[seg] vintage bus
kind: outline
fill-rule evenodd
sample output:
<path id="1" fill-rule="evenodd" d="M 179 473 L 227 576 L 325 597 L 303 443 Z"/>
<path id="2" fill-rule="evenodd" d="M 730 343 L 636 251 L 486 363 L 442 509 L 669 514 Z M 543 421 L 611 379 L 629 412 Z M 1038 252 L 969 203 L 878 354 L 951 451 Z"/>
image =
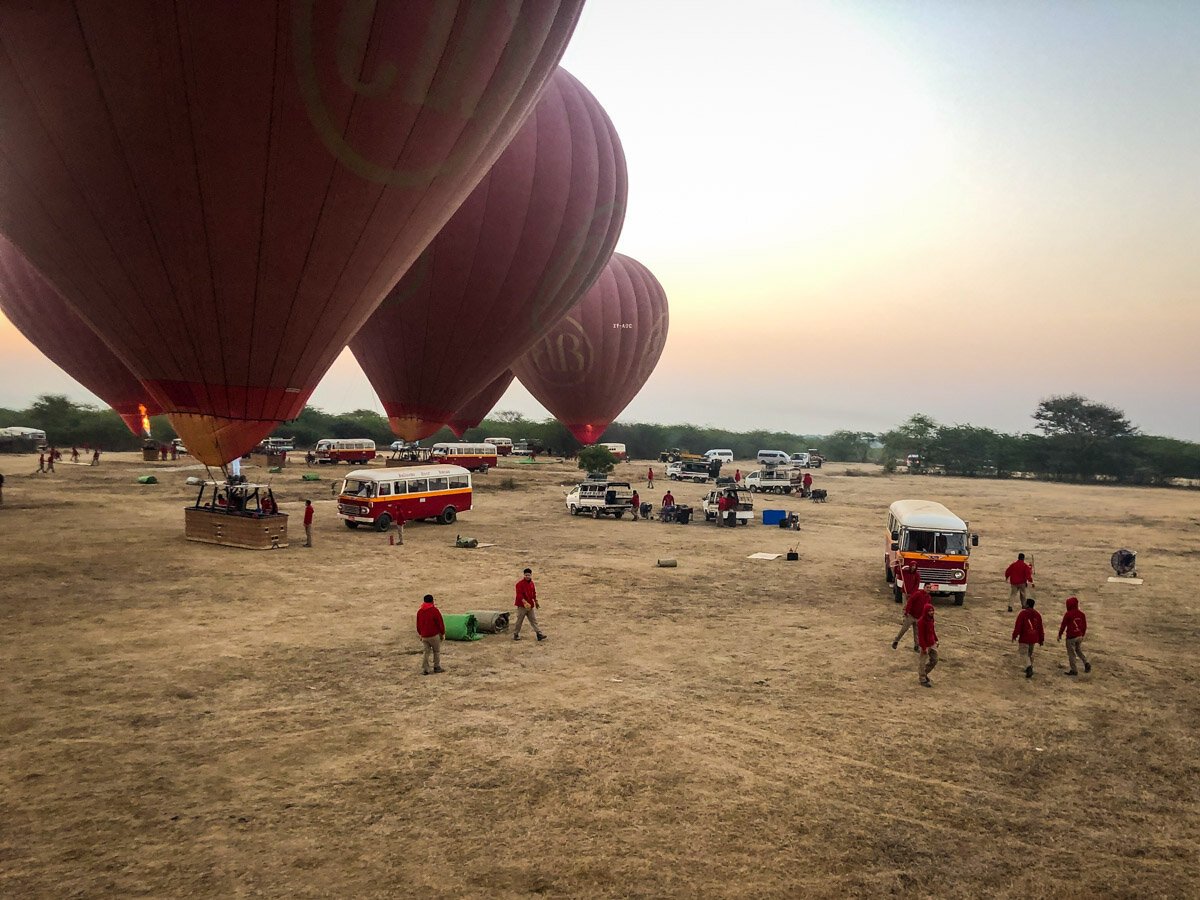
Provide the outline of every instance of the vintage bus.
<path id="1" fill-rule="evenodd" d="M 912 562 L 917 566 L 920 586 L 930 593 L 952 595 L 956 606 L 964 602 L 968 576 L 970 548 L 978 545 L 978 535 L 969 533 L 967 523 L 938 502 L 924 500 L 899 500 L 890 505 L 885 536 L 885 579 L 893 585 L 894 599 L 898 604 L 904 600 L 900 569 L 905 563 Z"/>
<path id="2" fill-rule="evenodd" d="M 604 447 L 610 451 L 617 460 L 624 461 L 627 459 L 627 449 L 625 443 L 618 443 L 611 442 L 598 444 L 599 446 Z"/>
<path id="3" fill-rule="evenodd" d="M 490 442 L 479 443 L 438 443 L 431 446 L 429 459 L 430 463 L 452 464 L 474 471 L 486 473 L 488 469 L 497 465 L 498 447 Z"/>
<path id="4" fill-rule="evenodd" d="M 494 445 L 496 447 L 498 455 L 503 456 L 507 456 L 512 454 L 513 446 L 513 442 L 510 438 L 504 437 L 489 437 L 484 439 L 484 442 Z"/>
<path id="5" fill-rule="evenodd" d="M 343 461 L 352 464 L 364 465 L 374 459 L 376 454 L 376 446 L 373 440 L 365 439 L 321 439 L 314 448 L 317 464 L 336 464 Z"/>
<path id="6" fill-rule="evenodd" d="M 459 513 L 472 510 L 472 483 L 470 473 L 463 467 L 452 465 L 428 465 L 399 468 L 353 470 L 345 477 L 338 500 L 338 514 L 352 530 L 364 524 L 384 532 L 401 514 L 405 521 L 434 519 L 442 524 L 453 524 Z"/>

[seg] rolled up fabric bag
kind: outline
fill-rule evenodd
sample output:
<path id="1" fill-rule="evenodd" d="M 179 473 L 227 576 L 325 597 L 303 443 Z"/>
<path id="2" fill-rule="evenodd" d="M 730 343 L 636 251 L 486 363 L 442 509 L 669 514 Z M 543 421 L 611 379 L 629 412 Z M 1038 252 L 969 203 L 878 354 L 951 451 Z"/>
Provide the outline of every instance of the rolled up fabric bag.
<path id="1" fill-rule="evenodd" d="M 476 623 L 477 632 L 494 633 L 508 631 L 510 613 L 506 611 L 493 611 L 469 611 L 467 615 L 474 616 Z"/>
<path id="2" fill-rule="evenodd" d="M 475 616 L 469 614 L 442 614 L 445 631 L 446 640 L 465 641 L 479 640 L 482 636 L 477 632 Z"/>

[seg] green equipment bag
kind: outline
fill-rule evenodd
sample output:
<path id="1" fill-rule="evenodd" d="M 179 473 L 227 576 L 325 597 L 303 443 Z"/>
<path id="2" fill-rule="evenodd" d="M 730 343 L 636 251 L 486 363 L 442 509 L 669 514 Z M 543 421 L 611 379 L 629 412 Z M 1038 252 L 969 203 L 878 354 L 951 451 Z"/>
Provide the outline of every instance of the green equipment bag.
<path id="1" fill-rule="evenodd" d="M 479 640 L 482 636 L 477 632 L 475 616 L 468 614 L 443 614 L 443 621 L 445 628 L 445 636 L 447 640 L 464 641 L 472 641 Z"/>

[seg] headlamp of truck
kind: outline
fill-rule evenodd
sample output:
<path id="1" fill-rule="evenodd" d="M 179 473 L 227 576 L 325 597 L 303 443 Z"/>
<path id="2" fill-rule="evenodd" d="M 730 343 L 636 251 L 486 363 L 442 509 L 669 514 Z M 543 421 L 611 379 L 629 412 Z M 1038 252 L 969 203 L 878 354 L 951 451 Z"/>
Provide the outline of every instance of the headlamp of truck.
<path id="1" fill-rule="evenodd" d="M 962 580 L 965 576 L 965 572 L 960 569 L 955 569 L 950 572 L 951 576 L 954 580 Z"/>

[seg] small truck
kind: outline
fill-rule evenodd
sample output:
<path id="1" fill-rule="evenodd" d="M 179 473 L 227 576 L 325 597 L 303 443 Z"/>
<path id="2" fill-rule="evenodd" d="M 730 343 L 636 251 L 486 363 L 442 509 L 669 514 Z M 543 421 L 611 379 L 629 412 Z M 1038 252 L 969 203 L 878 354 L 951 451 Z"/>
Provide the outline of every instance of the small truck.
<path id="1" fill-rule="evenodd" d="M 723 495 L 734 495 L 738 501 L 735 513 L 737 525 L 747 525 L 753 517 L 753 498 L 749 492 L 730 487 L 711 491 L 702 500 L 702 505 L 706 521 L 715 521 L 718 516 L 718 500 Z"/>
<path id="2" fill-rule="evenodd" d="M 779 467 L 767 467 L 748 473 L 744 478 L 745 487 L 752 492 L 760 492 L 784 494 L 789 494 L 794 490 L 799 491 L 802 487 L 802 474 L 798 471 L 789 467 L 781 466 Z"/>
<path id="3" fill-rule="evenodd" d="M 669 464 L 666 471 L 669 480 L 692 481 L 698 483 L 703 483 L 718 476 L 722 465 L 719 459 L 708 459 L 702 458 L 685 458 Z"/>
<path id="4" fill-rule="evenodd" d="M 622 518 L 626 512 L 632 509 L 632 499 L 633 491 L 629 482 L 604 481 L 589 479 L 575 486 L 566 496 L 566 508 L 571 515 L 589 515 L 596 519 L 606 515 L 611 515 L 616 518 Z"/>

